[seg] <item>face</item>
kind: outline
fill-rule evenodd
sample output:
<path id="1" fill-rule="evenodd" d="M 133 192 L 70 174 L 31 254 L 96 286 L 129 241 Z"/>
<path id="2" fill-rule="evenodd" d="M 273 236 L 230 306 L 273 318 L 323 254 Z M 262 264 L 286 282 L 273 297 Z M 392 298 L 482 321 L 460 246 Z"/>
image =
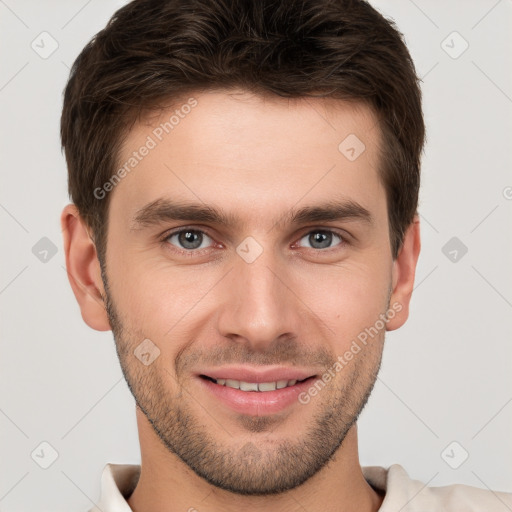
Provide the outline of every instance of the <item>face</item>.
<path id="1" fill-rule="evenodd" d="M 127 136 L 120 158 L 121 166 L 137 153 L 137 162 L 111 192 L 106 259 L 103 272 L 109 317 L 124 375 L 137 403 L 168 450 L 211 484 L 241 494 L 272 494 L 300 485 L 329 462 L 362 410 L 374 384 L 380 364 L 393 281 L 393 271 L 385 191 L 378 175 L 379 130 L 374 117 L 365 107 L 323 99 L 291 100 L 217 91 L 194 95 L 195 104 L 186 101 L 135 126 Z M 179 113 L 166 128 L 161 127 L 178 109 Z"/>

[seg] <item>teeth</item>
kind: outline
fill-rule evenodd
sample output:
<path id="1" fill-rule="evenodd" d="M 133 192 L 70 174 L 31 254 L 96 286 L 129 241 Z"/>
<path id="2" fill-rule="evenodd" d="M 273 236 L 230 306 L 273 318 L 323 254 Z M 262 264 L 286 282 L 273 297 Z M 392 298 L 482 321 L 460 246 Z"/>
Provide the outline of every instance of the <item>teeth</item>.
<path id="1" fill-rule="evenodd" d="M 216 383 L 220 385 L 224 385 L 235 389 L 239 389 L 243 391 L 258 391 L 263 392 L 276 390 L 295 385 L 297 382 L 297 380 L 281 380 L 272 382 L 258 383 L 252 383 L 230 379 L 217 379 Z"/>
<path id="2" fill-rule="evenodd" d="M 258 386 L 258 390 L 261 391 L 272 391 L 276 389 L 276 382 L 270 382 L 266 383 L 259 383 Z"/>
<path id="3" fill-rule="evenodd" d="M 240 390 L 245 391 L 258 391 L 258 384 L 256 383 L 248 383 L 241 381 L 240 382 Z"/>
<path id="4" fill-rule="evenodd" d="M 225 385 L 228 387 L 234 388 L 235 389 L 239 389 L 240 385 L 240 381 L 230 379 L 226 379 Z"/>

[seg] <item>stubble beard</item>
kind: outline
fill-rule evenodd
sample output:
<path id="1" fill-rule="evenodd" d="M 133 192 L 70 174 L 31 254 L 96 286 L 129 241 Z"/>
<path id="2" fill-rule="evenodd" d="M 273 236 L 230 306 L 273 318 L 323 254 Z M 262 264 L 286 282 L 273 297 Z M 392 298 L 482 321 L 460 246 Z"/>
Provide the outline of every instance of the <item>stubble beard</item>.
<path id="1" fill-rule="evenodd" d="M 166 449 L 177 456 L 200 477 L 212 485 L 239 495 L 261 496 L 278 494 L 301 485 L 327 465 L 342 444 L 347 434 L 364 408 L 373 389 L 381 364 L 381 350 L 374 350 L 353 359 L 350 377 L 344 380 L 334 379 L 311 401 L 312 405 L 319 403 L 316 414 L 310 416 L 305 429 L 298 425 L 296 430 L 304 432 L 299 439 L 281 438 L 277 440 L 272 430 L 279 430 L 279 423 L 271 416 L 252 417 L 240 414 L 238 425 L 254 435 L 254 440 L 237 444 L 236 440 L 222 424 L 213 418 L 209 426 L 200 421 L 193 409 L 202 407 L 197 399 L 165 368 L 158 370 L 159 364 L 144 365 L 135 357 L 133 351 L 144 337 L 133 333 L 129 334 L 118 313 L 104 276 L 105 294 L 104 298 L 123 374 L 137 405 L 146 417 Z M 165 380 L 173 379 L 178 391 L 172 394 L 165 384 Z M 228 438 L 228 442 L 221 442 L 215 438 L 215 432 L 220 430 L 221 437 Z M 306 414 L 308 405 L 294 405 L 303 408 Z M 382 332 L 382 339 L 372 343 L 383 343 L 385 337 Z"/>

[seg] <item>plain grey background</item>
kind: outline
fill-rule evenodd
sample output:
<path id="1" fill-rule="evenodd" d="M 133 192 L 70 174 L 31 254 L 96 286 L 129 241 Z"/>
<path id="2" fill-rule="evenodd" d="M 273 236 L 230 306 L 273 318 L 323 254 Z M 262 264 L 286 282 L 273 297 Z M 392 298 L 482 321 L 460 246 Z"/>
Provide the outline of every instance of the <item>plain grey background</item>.
<path id="1" fill-rule="evenodd" d="M 399 25 L 422 79 L 428 140 L 423 161 L 420 206 L 423 244 L 409 322 L 401 329 L 388 335 L 381 372 L 374 391 L 359 421 L 361 465 L 403 465 L 411 477 L 433 486 L 457 483 L 512 492 L 512 270 L 512 151 L 511 0 L 436 1 L 416 0 L 376 0 L 371 3 Z M 1 343 L 0 374 L 0 511 L 85 511 L 98 500 L 101 471 L 106 463 L 140 463 L 133 399 L 122 376 L 111 333 L 99 333 L 85 326 L 67 280 L 59 222 L 60 211 L 68 201 L 65 162 L 60 150 L 59 123 L 63 90 L 71 65 L 83 46 L 125 2 L 110 0 L 0 0 L 0 131 L 2 182 L 0 193 L 2 260 L 0 269 Z"/>

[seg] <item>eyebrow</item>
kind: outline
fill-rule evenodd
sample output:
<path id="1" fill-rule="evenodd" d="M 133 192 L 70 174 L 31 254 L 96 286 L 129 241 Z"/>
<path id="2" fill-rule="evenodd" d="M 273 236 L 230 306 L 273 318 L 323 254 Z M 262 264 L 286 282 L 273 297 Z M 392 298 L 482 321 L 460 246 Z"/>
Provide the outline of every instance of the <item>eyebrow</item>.
<path id="1" fill-rule="evenodd" d="M 215 207 L 199 203 L 192 203 L 172 200 L 165 198 L 159 198 L 137 210 L 131 223 L 131 230 L 136 230 L 170 221 L 204 222 L 229 227 L 239 227 L 243 224 L 238 217 Z M 340 201 L 330 201 L 323 204 L 304 207 L 290 210 L 274 223 L 273 227 L 289 224 L 294 225 L 317 222 L 350 221 L 360 221 L 370 225 L 373 224 L 373 217 L 369 210 L 353 200 L 342 200 Z"/>

